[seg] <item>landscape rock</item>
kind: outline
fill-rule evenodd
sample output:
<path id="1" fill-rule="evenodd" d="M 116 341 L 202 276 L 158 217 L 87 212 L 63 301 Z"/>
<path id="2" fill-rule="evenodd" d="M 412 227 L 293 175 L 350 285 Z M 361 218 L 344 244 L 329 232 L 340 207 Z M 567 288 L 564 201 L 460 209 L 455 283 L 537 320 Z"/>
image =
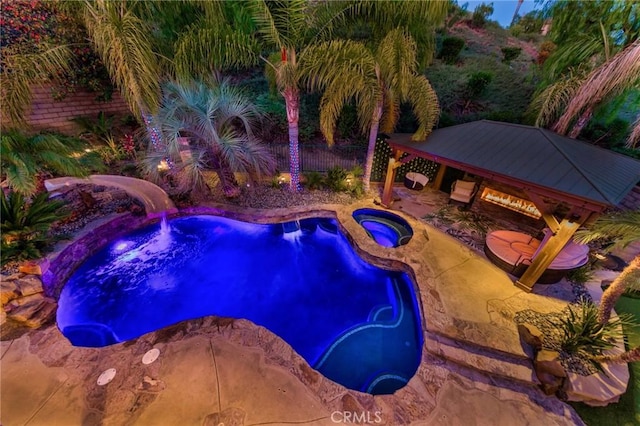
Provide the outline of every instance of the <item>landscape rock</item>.
<path id="1" fill-rule="evenodd" d="M 36 328 L 49 323 L 54 320 L 57 306 L 56 302 L 52 299 L 43 297 L 43 298 L 34 300 L 19 306 L 12 310 L 6 317 L 29 328 Z"/>
<path id="2" fill-rule="evenodd" d="M 42 282 L 38 276 L 34 275 L 28 275 L 14 281 L 18 289 L 19 294 L 23 296 L 27 296 L 43 292 Z"/>
<path id="3" fill-rule="evenodd" d="M 536 372 L 537 376 L 541 383 L 540 387 L 546 395 L 553 395 L 557 393 L 562 387 L 565 379 L 556 376 L 552 374 L 544 372 Z"/>
<path id="4" fill-rule="evenodd" d="M 41 266 L 38 262 L 34 261 L 30 261 L 20 264 L 18 267 L 19 272 L 28 275 L 42 275 L 42 270 Z"/>
<path id="5" fill-rule="evenodd" d="M 537 352 L 541 349 L 544 338 L 543 333 L 535 326 L 526 322 L 525 324 L 518 324 L 517 328 L 521 339 L 527 344 L 533 347 Z"/>
<path id="6" fill-rule="evenodd" d="M 567 374 L 565 370 L 560 361 L 560 356 L 559 352 L 555 351 L 545 350 L 543 349 L 537 353 L 536 357 L 534 361 L 534 367 L 536 374 L 541 373 L 546 373 L 551 374 L 557 377 L 567 377 Z"/>
<path id="7" fill-rule="evenodd" d="M 21 294 L 19 294 L 17 286 L 14 281 L 7 281 L 3 279 L 0 283 L 0 304 L 3 306 L 12 300 L 17 298 Z"/>
<path id="8" fill-rule="evenodd" d="M 43 293 L 38 293 L 27 296 L 21 297 L 16 298 L 10 302 L 4 307 L 7 312 L 12 312 L 19 307 L 32 302 L 37 301 L 41 301 L 44 297 Z"/>

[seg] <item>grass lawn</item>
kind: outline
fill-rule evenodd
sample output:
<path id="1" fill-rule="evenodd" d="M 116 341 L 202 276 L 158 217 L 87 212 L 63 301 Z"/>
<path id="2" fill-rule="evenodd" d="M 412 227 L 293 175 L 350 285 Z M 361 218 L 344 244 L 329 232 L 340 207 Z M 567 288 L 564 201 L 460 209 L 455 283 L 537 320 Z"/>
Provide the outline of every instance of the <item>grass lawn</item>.
<path id="1" fill-rule="evenodd" d="M 572 403 L 572 405 L 587 425 L 592 426 L 609 426 L 611 425 L 622 426 L 640 425 L 640 362 L 630 363 L 630 380 L 627 392 L 622 396 L 617 404 L 611 404 L 605 407 L 590 407 L 580 403 Z M 617 313 L 628 313 L 633 315 L 635 324 L 640 324 L 640 299 L 626 297 L 622 296 L 619 300 L 615 307 Z M 625 327 L 625 334 L 627 335 L 630 347 L 634 347 L 640 345 L 640 326 Z"/>

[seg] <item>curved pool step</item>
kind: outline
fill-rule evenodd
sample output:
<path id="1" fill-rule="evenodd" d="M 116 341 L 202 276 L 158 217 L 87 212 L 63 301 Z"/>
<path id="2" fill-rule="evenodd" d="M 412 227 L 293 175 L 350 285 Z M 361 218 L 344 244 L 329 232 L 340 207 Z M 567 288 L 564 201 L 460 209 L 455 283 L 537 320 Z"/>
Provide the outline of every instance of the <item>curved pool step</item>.
<path id="1" fill-rule="evenodd" d="M 402 303 L 398 300 L 395 315 L 392 305 L 382 306 L 373 309 L 370 317 L 378 318 L 387 317 L 385 321 L 377 320 L 352 327 L 341 334 L 325 351 L 313 367 L 329 378 L 338 381 L 349 388 L 365 392 L 371 387 L 382 393 L 391 393 L 405 385 L 407 381 L 399 380 L 398 377 L 405 378 L 413 376 L 420 362 L 421 343 L 415 341 L 415 321 L 410 311 L 404 308 L 404 304 L 412 302 L 405 299 Z M 396 299 L 402 298 L 398 283 L 393 279 L 393 293 Z M 345 361 L 349 359 L 360 359 L 356 365 Z M 393 381 L 398 387 L 390 386 Z"/>
<path id="2" fill-rule="evenodd" d="M 82 324 L 75 324 L 64 327 L 61 331 L 64 336 L 75 346 L 94 347 L 102 347 L 118 343 L 121 341 L 110 327 L 104 324 L 98 323 L 84 323 Z"/>
<path id="3" fill-rule="evenodd" d="M 395 247 L 402 245 L 407 244 L 413 235 L 413 232 L 402 224 L 394 220 L 388 218 L 366 214 L 354 215 L 354 218 L 358 224 L 362 226 L 370 237 L 377 241 L 374 235 L 366 228 L 365 223 L 370 222 L 383 225 L 395 233 L 396 239 L 394 246 Z"/>
<path id="4" fill-rule="evenodd" d="M 403 387 L 409 382 L 410 378 L 405 377 L 402 373 L 398 373 L 393 371 L 388 371 L 377 374 L 374 378 L 373 377 L 367 386 L 365 392 L 376 395 L 383 394 L 390 394 Z"/>

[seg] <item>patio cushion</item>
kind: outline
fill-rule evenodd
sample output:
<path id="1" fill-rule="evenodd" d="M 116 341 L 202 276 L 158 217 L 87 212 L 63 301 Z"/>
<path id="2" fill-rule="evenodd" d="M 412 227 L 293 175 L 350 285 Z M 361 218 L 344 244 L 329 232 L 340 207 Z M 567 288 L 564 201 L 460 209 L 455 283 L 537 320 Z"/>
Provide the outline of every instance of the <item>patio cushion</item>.
<path id="1" fill-rule="evenodd" d="M 570 240 L 558 254 L 548 268 L 558 270 L 572 269 L 580 267 L 586 264 L 589 259 L 589 246 L 582 244 L 577 244 Z M 548 240 L 553 234 L 550 229 L 546 228 L 542 231 L 545 235 L 540 245 L 531 258 L 534 260 L 538 253 Z M 528 264 L 533 260 L 531 260 L 524 262 Z"/>
<path id="2" fill-rule="evenodd" d="M 536 239 L 531 236 L 520 232 L 501 230 L 492 232 L 487 235 L 485 243 L 494 255 L 503 261 L 515 266 L 521 264 L 530 265 L 544 245 L 552 235 L 550 229 L 544 229 L 545 236 L 542 241 Z M 562 270 L 573 269 L 582 266 L 588 262 L 589 246 L 580 244 L 569 241 L 555 258 L 547 269 Z"/>
<path id="3" fill-rule="evenodd" d="M 533 255 L 536 251 L 540 243 L 540 241 L 527 234 L 513 231 L 501 230 L 489 233 L 486 238 L 486 244 L 491 251 L 500 259 L 510 264 L 515 265 L 519 264 L 526 260 L 531 259 Z"/>

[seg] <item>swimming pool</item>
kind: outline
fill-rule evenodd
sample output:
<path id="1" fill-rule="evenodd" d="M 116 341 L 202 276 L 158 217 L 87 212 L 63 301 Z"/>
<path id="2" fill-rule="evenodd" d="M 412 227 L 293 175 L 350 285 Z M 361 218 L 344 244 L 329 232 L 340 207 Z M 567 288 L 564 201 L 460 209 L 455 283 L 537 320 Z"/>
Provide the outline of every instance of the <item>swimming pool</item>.
<path id="1" fill-rule="evenodd" d="M 413 231 L 408 222 L 398 215 L 382 210 L 365 208 L 359 209 L 353 212 L 354 219 L 366 230 L 367 234 L 379 244 L 385 247 L 397 247 L 408 243 L 413 235 Z"/>
<path id="2" fill-rule="evenodd" d="M 404 272 L 383 270 L 364 261 L 353 250 L 334 219 L 307 219 L 279 224 L 255 224 L 212 216 L 193 216 L 173 220 L 166 226 L 154 225 L 141 229 L 115 241 L 85 261 L 71 277 L 61 292 L 57 317 L 59 330 L 76 346 L 103 346 L 132 339 L 181 321 L 212 315 L 248 319 L 269 329 L 289 343 L 309 364 L 327 377 L 349 388 L 376 394 L 392 393 L 406 384 L 416 371 L 421 359 L 422 335 L 419 311 L 411 280 Z"/>

